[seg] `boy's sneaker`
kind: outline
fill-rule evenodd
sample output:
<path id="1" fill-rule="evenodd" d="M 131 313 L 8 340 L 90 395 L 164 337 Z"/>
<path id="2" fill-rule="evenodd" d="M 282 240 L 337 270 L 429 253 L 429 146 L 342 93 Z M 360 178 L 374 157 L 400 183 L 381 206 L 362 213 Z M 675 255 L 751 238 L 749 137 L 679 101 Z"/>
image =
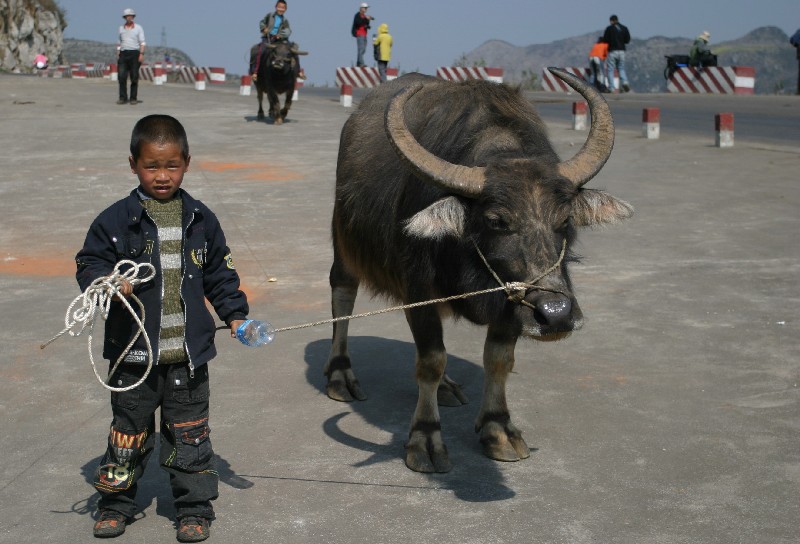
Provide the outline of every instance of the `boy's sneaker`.
<path id="1" fill-rule="evenodd" d="M 631 89 L 628 83 L 623 83 L 622 88 L 623 92 L 630 92 Z"/>
<path id="2" fill-rule="evenodd" d="M 124 533 L 126 528 L 127 517 L 123 514 L 113 510 L 106 509 L 101 511 L 93 529 L 93 535 L 98 538 L 111 538 L 116 537 Z"/>
<path id="3" fill-rule="evenodd" d="M 180 542 L 198 542 L 206 540 L 210 535 L 209 520 L 203 517 L 190 515 L 182 518 L 179 521 L 177 532 L 177 540 Z"/>

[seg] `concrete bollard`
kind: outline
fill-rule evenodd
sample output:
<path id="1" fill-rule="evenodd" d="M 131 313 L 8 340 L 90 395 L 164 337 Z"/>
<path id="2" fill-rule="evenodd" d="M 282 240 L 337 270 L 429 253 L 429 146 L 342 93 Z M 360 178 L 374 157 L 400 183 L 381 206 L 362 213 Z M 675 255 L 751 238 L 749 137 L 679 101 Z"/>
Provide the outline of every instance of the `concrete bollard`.
<path id="1" fill-rule="evenodd" d="M 166 71 L 164 68 L 156 66 L 153 71 L 154 74 L 153 79 L 153 83 L 156 85 L 163 85 L 166 81 Z"/>
<path id="2" fill-rule="evenodd" d="M 352 107 L 352 95 L 353 91 L 352 89 L 352 85 L 346 84 L 342 84 L 340 90 L 340 102 L 342 106 L 347 107 Z"/>
<path id="3" fill-rule="evenodd" d="M 720 148 L 725 147 L 734 147 L 734 113 L 720 113 L 715 115 L 715 123 L 716 137 L 715 146 Z"/>
<path id="4" fill-rule="evenodd" d="M 202 72 L 198 72 L 195 76 L 195 90 L 205 90 L 206 86 L 206 75 Z"/>
<path id="5" fill-rule="evenodd" d="M 660 135 L 660 112 L 659 108 L 644 108 L 642 115 L 642 134 L 645 139 L 659 139 Z"/>
<path id="6" fill-rule="evenodd" d="M 248 75 L 242 75 L 241 78 L 239 94 L 242 96 L 250 96 L 251 92 L 252 76 Z"/>
<path id="7" fill-rule="evenodd" d="M 110 77 L 111 81 L 118 81 L 118 65 L 116 64 L 111 64 L 109 65 L 110 71 Z"/>
<path id="8" fill-rule="evenodd" d="M 588 125 L 588 115 L 587 102 L 583 101 L 572 102 L 573 122 L 573 130 L 586 130 Z"/>
<path id="9" fill-rule="evenodd" d="M 299 89 L 303 87 L 304 83 L 302 81 L 298 80 L 295 83 L 295 85 L 292 99 L 293 101 L 297 101 L 299 97 Z"/>

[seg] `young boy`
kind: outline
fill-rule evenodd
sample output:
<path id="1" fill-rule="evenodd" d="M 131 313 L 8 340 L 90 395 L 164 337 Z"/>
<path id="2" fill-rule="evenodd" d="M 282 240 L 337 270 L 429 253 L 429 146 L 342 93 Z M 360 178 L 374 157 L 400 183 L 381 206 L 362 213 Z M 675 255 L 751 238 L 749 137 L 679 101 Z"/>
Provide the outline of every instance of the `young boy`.
<path id="1" fill-rule="evenodd" d="M 138 120 L 132 132 L 129 161 L 132 172 L 138 176 L 139 186 L 126 197 L 103 211 L 91 225 L 82 250 L 76 255 L 78 283 L 83 291 L 94 279 L 110 274 L 118 261 L 126 259 L 155 266 L 156 277 L 134 288 L 126 281 L 120 290 L 126 298 L 134 292 L 145 307 L 145 328 L 152 345 L 154 366 L 144 383 L 131 391 L 111 393 L 112 420 L 106 453 L 95 473 L 94 484 L 101 494 L 98 504 L 99 516 L 93 531 L 95 537 L 115 537 L 125 532 L 126 523 L 136 514 L 135 496 L 137 485 L 155 445 L 155 411 L 160 406 L 160 463 L 169 474 L 178 520 L 177 541 L 196 542 L 209 538 L 209 522 L 215 517 L 211 502 L 218 497 L 218 475 L 214 468 L 212 447 L 209 437 L 209 377 L 207 364 L 217 353 L 214 345 L 215 323 L 204 302 L 207 297 L 219 317 L 230 327 L 232 336 L 250 311 L 220 225 L 212 211 L 180 188 L 191 159 L 184 126 L 168 115 L 151 115 Z M 103 355 L 113 366 L 139 328 L 121 302 L 113 302 L 106 322 Z M 136 383 L 146 371 L 148 355 L 142 335 L 124 356 L 110 383 L 120 388 Z"/>

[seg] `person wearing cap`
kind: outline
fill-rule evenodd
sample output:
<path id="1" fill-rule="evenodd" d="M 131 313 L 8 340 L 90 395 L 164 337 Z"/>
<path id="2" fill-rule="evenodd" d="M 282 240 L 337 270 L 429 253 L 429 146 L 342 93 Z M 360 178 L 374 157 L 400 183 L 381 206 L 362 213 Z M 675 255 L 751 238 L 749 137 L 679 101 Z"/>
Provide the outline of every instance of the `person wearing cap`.
<path id="1" fill-rule="evenodd" d="M 118 66 L 119 98 L 116 104 L 138 104 L 138 90 L 139 68 L 144 59 L 145 39 L 143 28 L 134 22 L 136 15 L 133 9 L 128 8 L 123 11 L 124 24 L 119 27 L 119 36 L 117 48 Z M 130 77 L 130 101 L 129 98 L 127 84 L 128 77 Z"/>
<path id="2" fill-rule="evenodd" d="M 710 40 L 710 33 L 707 31 L 703 31 L 695 40 L 691 48 L 689 56 L 689 66 L 698 67 L 716 66 L 716 57 L 712 54 L 708 44 Z"/>
<path id="3" fill-rule="evenodd" d="M 361 67 L 366 66 L 364 62 L 364 54 L 366 50 L 368 33 L 370 26 L 370 21 L 374 20 L 374 17 L 367 15 L 368 4 L 364 2 L 360 4 L 359 10 L 355 15 L 351 31 L 352 36 L 356 38 L 357 44 L 357 59 L 356 66 Z"/>

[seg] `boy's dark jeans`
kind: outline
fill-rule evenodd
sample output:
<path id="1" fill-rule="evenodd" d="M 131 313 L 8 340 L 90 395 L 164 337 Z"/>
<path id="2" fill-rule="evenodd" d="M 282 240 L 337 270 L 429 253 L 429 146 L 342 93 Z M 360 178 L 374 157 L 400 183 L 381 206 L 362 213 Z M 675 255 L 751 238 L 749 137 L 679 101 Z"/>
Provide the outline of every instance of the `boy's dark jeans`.
<path id="1" fill-rule="evenodd" d="M 218 497 L 218 473 L 214 469 L 213 454 L 208 423 L 209 403 L 208 364 L 194 370 L 194 377 L 190 378 L 187 364 L 154 366 L 144 383 L 130 391 L 111 394 L 113 419 L 109 435 L 107 450 L 95 474 L 94 485 L 102 493 L 97 507 L 117 511 L 131 518 L 137 510 L 134 500 L 138 482 L 142 476 L 155 444 L 155 410 L 161 407 L 160 448 L 159 462 L 168 471 L 178 519 L 192 514 L 213 519 L 214 513 L 210 502 Z M 110 384 L 120 388 L 137 382 L 144 373 L 146 366 L 121 364 Z"/>

